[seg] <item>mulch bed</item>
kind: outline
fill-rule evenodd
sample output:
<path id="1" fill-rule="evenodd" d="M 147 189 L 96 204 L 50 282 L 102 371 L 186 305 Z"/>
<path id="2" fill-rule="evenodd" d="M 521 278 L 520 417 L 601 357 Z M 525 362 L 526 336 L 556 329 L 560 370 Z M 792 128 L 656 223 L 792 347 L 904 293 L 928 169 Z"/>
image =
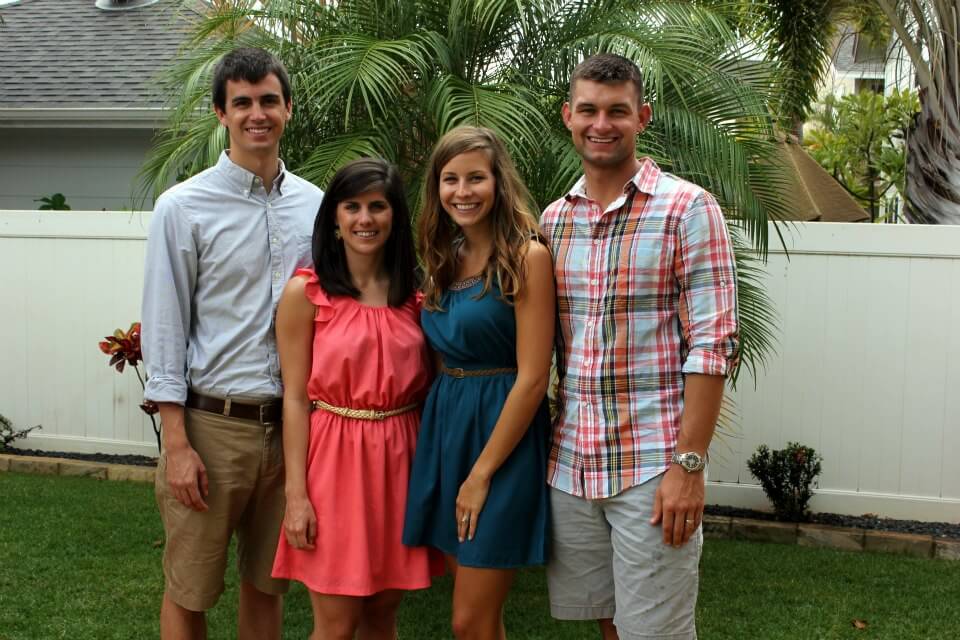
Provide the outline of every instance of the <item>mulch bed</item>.
<path id="1" fill-rule="evenodd" d="M 941 538 L 960 539 L 960 524 L 943 522 L 924 522 L 912 520 L 900 520 L 880 517 L 870 514 L 855 516 L 827 513 L 812 513 L 808 522 L 812 524 L 819 524 L 831 526 L 927 535 Z M 772 513 L 719 505 L 706 505 L 705 512 L 711 515 L 758 519 L 770 521 L 778 521 Z"/>
<path id="2" fill-rule="evenodd" d="M 941 538 L 960 539 L 960 523 L 928 522 L 883 518 L 870 514 L 855 516 L 827 513 L 812 513 L 809 523 L 832 526 L 928 535 Z M 139 455 L 120 455 L 99 453 L 89 454 L 68 452 L 46 451 L 8 447 L 2 453 L 29 456 L 42 456 L 98 462 L 152 467 L 156 466 L 157 458 Z M 705 513 L 712 515 L 773 521 L 777 520 L 772 513 L 719 505 L 706 505 Z"/>

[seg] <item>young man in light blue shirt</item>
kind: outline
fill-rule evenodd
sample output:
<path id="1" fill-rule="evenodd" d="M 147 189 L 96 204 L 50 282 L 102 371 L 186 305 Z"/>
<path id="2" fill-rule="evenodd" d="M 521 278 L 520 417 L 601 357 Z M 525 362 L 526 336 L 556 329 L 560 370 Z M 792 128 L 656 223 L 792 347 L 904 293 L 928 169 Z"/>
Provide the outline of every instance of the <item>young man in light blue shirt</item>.
<path id="1" fill-rule="evenodd" d="M 163 450 L 157 472 L 156 495 L 166 534 L 164 559 L 165 589 L 161 612 L 161 638 L 206 638 L 205 612 L 221 595 L 230 537 L 237 533 L 240 578 L 239 639 L 280 639 L 285 581 L 271 579 L 270 572 L 284 510 L 282 444 L 280 431 L 282 387 L 274 331 L 274 312 L 284 285 L 297 268 L 311 265 L 311 234 L 322 191 L 287 171 L 279 157 L 280 140 L 292 108 L 289 78 L 281 62 L 266 50 L 246 48 L 229 52 L 214 69 L 213 108 L 229 134 L 230 146 L 214 166 L 165 192 L 156 202 L 148 236 L 143 306 L 143 347 L 148 375 L 145 397 L 159 404 L 163 427 Z"/>

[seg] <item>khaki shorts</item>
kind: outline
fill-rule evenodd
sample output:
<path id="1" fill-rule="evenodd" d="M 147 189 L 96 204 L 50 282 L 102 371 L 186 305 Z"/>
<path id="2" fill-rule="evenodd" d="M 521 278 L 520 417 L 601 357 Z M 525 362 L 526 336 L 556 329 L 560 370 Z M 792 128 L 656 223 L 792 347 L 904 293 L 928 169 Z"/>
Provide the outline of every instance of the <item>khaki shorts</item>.
<path id="1" fill-rule="evenodd" d="M 206 467 L 209 489 L 205 500 L 209 508 L 207 512 L 195 512 L 173 498 L 166 481 L 166 452 L 161 454 L 156 475 L 155 493 L 166 536 L 163 564 L 167 594 L 180 606 L 193 611 L 204 611 L 214 606 L 224 589 L 224 578 L 231 535 L 236 532 L 238 541 L 237 556 L 240 577 L 260 591 L 269 594 L 282 594 L 288 590 L 288 581 L 275 579 L 270 575 L 279 537 L 285 505 L 281 430 L 279 425 L 265 426 L 258 423 L 187 408 L 185 412 L 186 435 Z"/>
<path id="2" fill-rule="evenodd" d="M 702 529 L 698 529 L 685 546 L 674 548 L 663 543 L 661 527 L 651 525 L 654 497 L 662 475 L 610 498 L 591 501 L 551 488 L 551 507 L 553 531 L 553 554 L 547 570 L 552 615 L 556 618 L 570 620 L 613 619 L 620 640 L 635 640 L 656 638 L 692 640 L 696 639 L 695 610 L 698 591 L 699 563 L 702 544 Z"/>

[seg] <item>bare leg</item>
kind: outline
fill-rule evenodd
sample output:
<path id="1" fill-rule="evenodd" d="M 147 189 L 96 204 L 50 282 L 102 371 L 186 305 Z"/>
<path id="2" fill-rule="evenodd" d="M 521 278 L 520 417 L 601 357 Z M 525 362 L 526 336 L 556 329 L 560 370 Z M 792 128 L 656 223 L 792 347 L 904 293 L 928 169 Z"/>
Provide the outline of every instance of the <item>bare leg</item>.
<path id="1" fill-rule="evenodd" d="M 257 589 L 249 582 L 241 581 L 238 616 L 238 640 L 280 640 L 282 623 L 282 596 L 263 593 Z"/>
<path id="2" fill-rule="evenodd" d="M 186 609 L 174 602 L 165 591 L 161 607 L 160 620 L 160 634 L 161 640 L 206 640 L 207 634 L 205 612 L 197 612 Z"/>
<path id="3" fill-rule="evenodd" d="M 364 599 L 364 604 L 356 640 L 397 640 L 397 626 L 396 617 L 404 592 L 399 590 L 385 590 Z"/>
<path id="4" fill-rule="evenodd" d="M 310 599 L 314 614 L 314 629 L 308 640 L 353 640 L 361 619 L 364 603 L 364 598 L 357 597 L 323 594 L 310 591 Z"/>
<path id="5" fill-rule="evenodd" d="M 452 627 L 457 640 L 505 640 L 506 636 L 503 621 L 503 607 L 515 576 L 515 570 L 487 569 L 457 566 L 454 573 L 455 579 L 453 602 L 453 616 Z"/>
<path id="6" fill-rule="evenodd" d="M 601 632 L 602 640 L 619 640 L 619 638 L 614 624 L 612 619 L 600 619 L 598 621 Z"/>

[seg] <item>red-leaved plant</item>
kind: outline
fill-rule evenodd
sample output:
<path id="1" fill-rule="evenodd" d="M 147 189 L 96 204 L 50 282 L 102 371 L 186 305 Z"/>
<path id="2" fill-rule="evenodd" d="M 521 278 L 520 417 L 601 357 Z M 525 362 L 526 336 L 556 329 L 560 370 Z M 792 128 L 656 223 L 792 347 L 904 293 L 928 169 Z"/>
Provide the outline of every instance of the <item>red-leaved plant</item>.
<path id="1" fill-rule="evenodd" d="M 134 322 L 126 332 L 119 328 L 114 331 L 113 335 L 105 336 L 104 340 L 99 342 L 99 348 L 105 354 L 111 356 L 108 364 L 122 374 L 127 363 L 133 368 L 141 385 L 145 389 L 145 376 L 139 371 L 139 365 L 142 361 L 141 339 L 141 322 Z M 140 407 L 150 418 L 157 441 L 159 452 L 161 446 L 160 433 L 161 426 L 155 416 L 159 411 L 158 405 L 152 401 L 146 399 Z"/>

